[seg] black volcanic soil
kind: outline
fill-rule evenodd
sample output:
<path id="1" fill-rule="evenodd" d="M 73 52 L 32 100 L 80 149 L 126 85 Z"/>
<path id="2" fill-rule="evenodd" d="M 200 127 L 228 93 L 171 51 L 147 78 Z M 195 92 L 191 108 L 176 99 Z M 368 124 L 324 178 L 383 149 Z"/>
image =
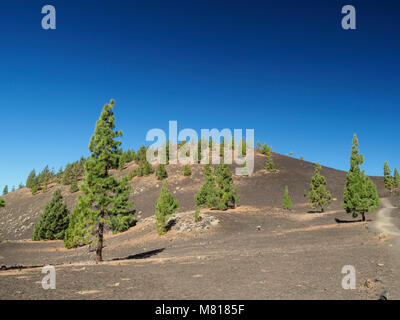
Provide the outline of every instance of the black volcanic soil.
<path id="1" fill-rule="evenodd" d="M 153 177 L 132 179 L 134 204 L 140 216 L 138 224 L 127 232 L 116 235 L 107 235 L 104 250 L 105 263 L 94 264 L 94 252 L 87 246 L 70 250 L 64 249 L 61 241 L 36 242 L 23 240 L 5 241 L 0 244 L 0 293 L 1 299 L 254 299 L 377 299 L 384 290 L 388 290 L 392 298 L 400 298 L 399 267 L 392 254 L 398 240 L 380 236 L 372 227 L 377 213 L 370 214 L 366 223 L 359 222 L 345 213 L 340 206 L 346 173 L 324 167 L 322 173 L 327 177 L 328 187 L 335 199 L 330 209 L 323 213 L 310 213 L 304 194 L 314 170 L 311 163 L 276 154 L 272 155 L 279 172 L 267 173 L 263 170 L 265 157 L 257 153 L 254 174 L 248 177 L 235 177 L 241 199 L 239 208 L 225 212 L 203 210 L 204 222 L 212 216 L 214 222 L 206 227 L 184 227 L 193 215 L 193 197 L 203 182 L 202 166 L 192 166 L 192 177 L 183 177 L 183 166 L 167 165 L 169 187 L 180 204 L 175 226 L 164 236 L 158 236 L 151 217 L 154 213 L 154 201 L 158 196 L 161 184 Z M 7 206 L 0 210 L 2 234 L 11 239 L 22 239 L 31 237 L 32 228 L 27 228 L 22 232 L 13 233 L 9 220 L 19 229 L 37 219 L 36 210 L 40 213 L 56 186 L 52 186 L 48 193 L 32 196 L 25 188 L 5 196 Z M 43 290 L 41 284 L 41 265 L 54 265 L 57 273 L 57 290 Z M 357 289 L 345 291 L 340 284 L 344 275 L 341 271 L 344 265 L 353 265 L 356 270 Z M 280 210 L 285 185 L 288 185 L 294 205 L 293 211 Z M 382 178 L 373 178 L 381 196 L 385 196 Z M 71 195 L 64 186 L 63 194 L 71 207 L 77 195 Z M 132 164 L 116 174 L 125 174 L 132 168 Z M 397 199 L 391 198 L 393 205 Z"/>

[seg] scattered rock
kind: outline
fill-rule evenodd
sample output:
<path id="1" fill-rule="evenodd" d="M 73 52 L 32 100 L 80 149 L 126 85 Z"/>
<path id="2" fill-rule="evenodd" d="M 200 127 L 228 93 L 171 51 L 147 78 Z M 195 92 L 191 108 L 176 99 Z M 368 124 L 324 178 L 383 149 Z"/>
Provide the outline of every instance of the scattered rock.
<path id="1" fill-rule="evenodd" d="M 367 279 L 364 284 L 364 286 L 368 288 L 372 288 L 373 284 L 371 280 L 369 279 Z"/>

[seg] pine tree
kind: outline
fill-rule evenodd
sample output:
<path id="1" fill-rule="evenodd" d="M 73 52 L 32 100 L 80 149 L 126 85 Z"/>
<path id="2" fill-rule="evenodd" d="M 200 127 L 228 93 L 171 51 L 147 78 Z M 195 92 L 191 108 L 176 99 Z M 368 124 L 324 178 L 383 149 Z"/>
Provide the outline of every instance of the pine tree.
<path id="1" fill-rule="evenodd" d="M 274 172 L 276 171 L 274 162 L 272 156 L 269 154 L 267 157 L 265 164 L 265 165 L 264 169 L 269 172 Z"/>
<path id="2" fill-rule="evenodd" d="M 148 176 L 154 173 L 154 170 L 151 164 L 146 160 L 143 165 L 143 174 L 146 176 Z"/>
<path id="3" fill-rule="evenodd" d="M 233 182 L 232 173 L 230 169 L 228 164 L 219 164 L 216 169 L 215 172 L 216 179 L 216 183 L 218 187 L 218 193 L 220 198 L 220 202 L 219 209 L 223 210 L 227 210 L 230 205 L 236 208 L 236 204 L 240 198 L 237 194 L 237 187 L 233 187 Z"/>
<path id="4" fill-rule="evenodd" d="M 159 165 L 156 171 L 156 175 L 158 180 L 162 180 L 167 178 L 168 176 L 167 172 L 165 168 L 165 165 L 163 164 L 159 164 Z"/>
<path id="5" fill-rule="evenodd" d="M 184 176 L 191 176 L 191 170 L 188 164 L 186 164 L 184 168 Z"/>
<path id="6" fill-rule="evenodd" d="M 397 190 L 398 189 L 400 188 L 400 175 L 397 168 L 395 168 L 394 173 L 394 186 Z"/>
<path id="7" fill-rule="evenodd" d="M 266 146 L 268 145 L 264 143 L 262 147 L 261 148 L 260 152 L 265 155 L 270 156 L 272 151 L 272 147 Z"/>
<path id="8" fill-rule="evenodd" d="M 4 189 L 3 190 L 3 195 L 4 195 L 8 194 L 9 190 L 8 192 L 8 185 L 5 185 Z"/>
<path id="9" fill-rule="evenodd" d="M 34 187 L 35 183 L 36 173 L 34 169 L 30 172 L 30 173 L 27 179 L 26 183 L 26 187 L 32 189 L 30 188 Z"/>
<path id="10" fill-rule="evenodd" d="M 364 171 L 361 171 L 360 166 L 363 164 L 364 160 L 363 156 L 359 153 L 357 136 L 354 134 L 353 138 L 350 164 L 350 168 L 347 174 L 344 195 L 343 207 L 347 213 L 352 213 L 354 218 L 361 214 L 362 216 L 362 220 L 365 221 L 365 213 L 375 210 L 379 205 L 380 203 L 376 187 L 368 176 L 366 176 Z"/>
<path id="11" fill-rule="evenodd" d="M 387 161 L 385 161 L 384 166 L 384 183 L 385 189 L 391 193 L 393 192 L 394 184 L 394 179 L 391 175 L 391 171 L 389 165 Z"/>
<path id="12" fill-rule="evenodd" d="M 261 142 L 259 141 L 257 141 L 256 149 L 257 148 L 259 150 L 261 150 L 262 146 Z"/>
<path id="13" fill-rule="evenodd" d="M 244 176 L 248 176 L 248 169 L 246 161 L 245 161 L 242 168 L 242 175 Z"/>
<path id="14" fill-rule="evenodd" d="M 222 139 L 220 145 L 220 157 L 224 157 L 224 153 L 225 141 L 225 137 L 222 137 Z"/>
<path id="15" fill-rule="evenodd" d="M 198 193 L 194 196 L 195 203 L 197 207 L 212 208 L 218 208 L 220 200 L 219 198 L 217 189 L 215 181 L 214 173 L 211 168 L 209 164 L 206 164 L 204 168 L 204 176 L 205 182 L 200 189 Z"/>
<path id="16" fill-rule="evenodd" d="M 1 208 L 5 206 L 5 200 L 1 198 L 0 199 L 0 208 Z"/>
<path id="17" fill-rule="evenodd" d="M 308 193 L 310 206 L 313 209 L 319 208 L 322 213 L 325 206 L 329 206 L 330 203 L 332 203 L 332 197 L 330 192 L 326 190 L 326 178 L 320 174 L 321 166 L 319 163 L 316 163 L 314 171 L 314 175 L 311 181 L 309 195 Z"/>
<path id="18" fill-rule="evenodd" d="M 111 100 L 110 103 L 105 105 L 97 122 L 94 134 L 90 140 L 89 149 L 91 153 L 84 165 L 85 171 L 85 178 L 81 187 L 84 196 L 78 196 L 78 203 L 71 217 L 71 220 L 65 236 L 64 242 L 67 248 L 89 243 L 92 244 L 97 244 L 96 253 L 96 259 L 98 262 L 102 261 L 102 256 L 104 229 L 106 223 L 110 225 L 110 218 L 118 216 L 130 216 L 134 214 L 131 208 L 133 203 L 128 200 L 131 188 L 126 177 L 118 179 L 111 175 L 109 170 L 118 168 L 119 153 L 121 142 L 115 139 L 122 136 L 122 131 L 115 131 L 115 123 L 113 109 L 115 100 Z"/>
<path id="19" fill-rule="evenodd" d="M 166 226 L 167 228 L 167 223 L 169 216 L 176 212 L 179 205 L 178 201 L 173 198 L 167 186 L 169 184 L 165 180 L 161 189 L 160 195 L 155 204 L 155 222 L 158 234 L 161 235 L 167 232 Z"/>
<path id="20" fill-rule="evenodd" d="M 46 205 L 44 210 L 40 216 L 39 220 L 35 225 L 32 240 L 36 241 L 43 240 L 55 240 L 64 238 L 65 232 L 68 227 L 69 221 L 69 212 L 61 194 L 61 192 L 58 188 L 53 194 L 52 199 Z"/>
<path id="21" fill-rule="evenodd" d="M 293 207 L 293 204 L 289 195 L 289 193 L 288 186 L 285 186 L 285 189 L 283 203 L 283 208 L 289 210 Z"/>

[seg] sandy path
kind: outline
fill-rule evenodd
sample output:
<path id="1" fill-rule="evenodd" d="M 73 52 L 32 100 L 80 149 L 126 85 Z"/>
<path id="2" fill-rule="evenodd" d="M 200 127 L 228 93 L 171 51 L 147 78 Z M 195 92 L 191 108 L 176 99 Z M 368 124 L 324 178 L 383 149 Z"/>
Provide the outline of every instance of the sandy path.
<path id="1" fill-rule="evenodd" d="M 386 233 L 387 235 L 394 236 L 400 236 L 400 230 L 393 224 L 392 220 L 391 213 L 397 207 L 394 207 L 391 203 L 388 198 L 381 198 L 381 203 L 384 207 L 380 209 L 377 214 L 377 220 L 375 225 L 379 232 Z"/>

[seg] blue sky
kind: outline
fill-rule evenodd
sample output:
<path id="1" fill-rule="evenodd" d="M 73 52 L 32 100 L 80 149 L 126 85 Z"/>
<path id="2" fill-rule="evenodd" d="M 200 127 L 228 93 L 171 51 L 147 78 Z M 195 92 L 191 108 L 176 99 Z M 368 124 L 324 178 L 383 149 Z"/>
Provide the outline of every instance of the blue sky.
<path id="1" fill-rule="evenodd" d="M 295 156 L 343 170 L 348 170 L 352 135 L 357 132 L 366 162 L 363 169 L 370 175 L 382 175 L 383 162 L 387 159 L 392 167 L 400 167 L 399 133 L 400 71 L 399 56 L 400 6 L 394 1 L 351 1 L 357 11 L 357 30 L 341 29 L 341 7 L 351 2 L 330 0 L 318 1 L 207 1 L 203 0 L 101 1 L 36 1 L 2 0 L 0 6 L 1 47 L 0 54 L 0 83 L 2 124 L 0 128 L 2 148 L 0 160 L 0 188 L 24 182 L 31 169 L 41 170 L 46 164 L 56 169 L 88 153 L 88 144 L 102 107 L 111 97 L 116 100 L 115 112 L 117 126 L 124 131 L 123 147 L 136 149 L 144 142 L 147 131 L 153 128 L 168 129 L 168 120 L 178 120 L 178 129 L 193 128 L 199 132 L 201 128 L 255 128 L 255 139 L 273 146 L 275 152 L 286 154 L 293 150 Z M 57 30 L 41 29 L 41 7 L 50 3 L 56 7 Z"/>

